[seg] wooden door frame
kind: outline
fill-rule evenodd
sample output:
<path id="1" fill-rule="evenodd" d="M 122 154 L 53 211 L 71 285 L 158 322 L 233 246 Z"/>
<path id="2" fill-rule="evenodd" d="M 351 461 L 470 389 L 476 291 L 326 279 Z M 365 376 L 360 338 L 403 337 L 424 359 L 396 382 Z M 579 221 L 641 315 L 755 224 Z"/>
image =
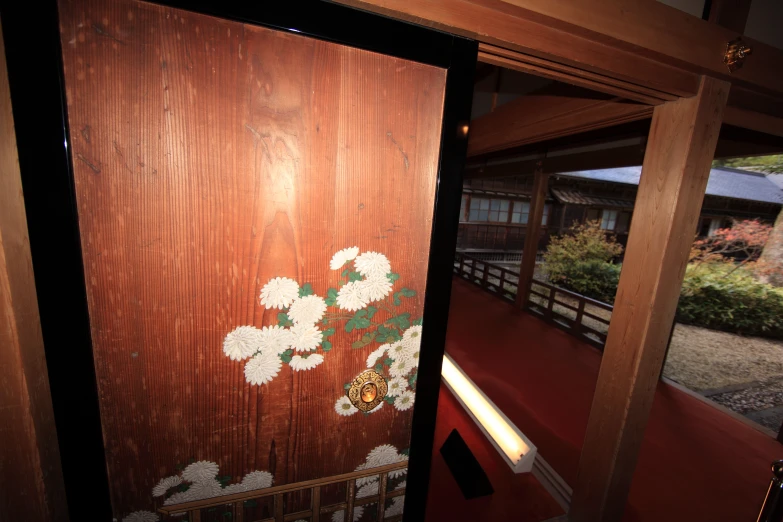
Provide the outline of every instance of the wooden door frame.
<path id="1" fill-rule="evenodd" d="M 71 156 L 68 150 L 69 136 L 57 4 L 55 0 L 40 2 L 6 2 L 0 14 L 7 47 L 8 67 L 31 249 L 57 430 L 71 520 L 79 520 L 89 513 L 92 519 L 109 520 L 112 515 L 87 302 Z M 451 274 L 457 234 L 472 96 L 478 44 L 473 40 L 334 4 L 312 0 L 292 0 L 274 3 L 248 3 L 232 0 L 161 0 L 159 4 L 316 38 L 447 69 L 441 140 L 423 316 L 426 324 L 423 340 L 428 349 L 422 351 L 412 423 L 410 457 L 405 512 L 406 521 L 424 520 L 451 287 Z M 29 20 L 36 19 L 36 37 L 29 34 Z"/>

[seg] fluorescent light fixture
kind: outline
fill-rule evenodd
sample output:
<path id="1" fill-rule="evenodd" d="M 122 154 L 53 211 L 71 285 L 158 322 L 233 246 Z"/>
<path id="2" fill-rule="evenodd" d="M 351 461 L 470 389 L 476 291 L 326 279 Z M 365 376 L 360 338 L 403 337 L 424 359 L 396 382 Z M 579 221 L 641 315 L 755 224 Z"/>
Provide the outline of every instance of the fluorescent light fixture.
<path id="1" fill-rule="evenodd" d="M 444 355 L 442 373 L 445 383 L 511 467 L 517 473 L 530 472 L 537 452 L 536 448 L 521 432 L 474 383 L 470 380 L 449 355 Z"/>

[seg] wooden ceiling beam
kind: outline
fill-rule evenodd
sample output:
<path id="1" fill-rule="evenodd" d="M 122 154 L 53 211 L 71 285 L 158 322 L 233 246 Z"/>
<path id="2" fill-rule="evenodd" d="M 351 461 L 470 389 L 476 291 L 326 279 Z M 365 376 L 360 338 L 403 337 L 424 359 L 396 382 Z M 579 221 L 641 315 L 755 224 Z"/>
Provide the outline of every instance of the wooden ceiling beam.
<path id="1" fill-rule="evenodd" d="M 699 74 L 706 74 L 757 90 L 783 97 L 783 87 L 777 75 L 783 67 L 783 51 L 750 39 L 743 39 L 754 50 L 742 68 L 730 73 L 723 62 L 726 43 L 741 35 L 736 32 L 693 16 L 659 2 L 612 0 L 553 2 L 549 0 L 337 0 L 338 2 L 477 39 L 481 42 L 624 80 L 678 96 L 692 96 L 696 91 Z"/>
<path id="2" fill-rule="evenodd" d="M 526 95 L 504 105 L 503 109 L 472 120 L 468 145 L 468 157 L 475 156 L 588 131 L 609 127 L 652 117 L 653 107 L 628 102 L 617 98 L 599 99 L 578 93 L 564 95 L 545 93 Z"/>

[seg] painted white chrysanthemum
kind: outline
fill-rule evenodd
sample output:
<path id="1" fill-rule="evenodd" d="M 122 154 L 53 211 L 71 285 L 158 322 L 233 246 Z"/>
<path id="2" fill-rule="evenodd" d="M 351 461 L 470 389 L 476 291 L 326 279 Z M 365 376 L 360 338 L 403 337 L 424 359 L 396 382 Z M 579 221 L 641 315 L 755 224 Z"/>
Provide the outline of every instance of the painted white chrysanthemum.
<path id="1" fill-rule="evenodd" d="M 375 252 L 366 252 L 356 257 L 354 264 L 358 272 L 368 278 L 375 277 L 379 278 L 384 277 L 391 272 L 391 266 L 389 261 L 385 255 Z"/>
<path id="2" fill-rule="evenodd" d="M 384 274 L 382 277 L 371 277 L 357 283 L 359 287 L 363 297 L 368 302 L 375 302 L 384 299 L 392 290 L 392 284 Z"/>
<path id="3" fill-rule="evenodd" d="M 414 368 L 417 368 L 419 364 L 420 348 L 416 347 L 418 348 L 413 349 L 407 348 L 407 354 L 408 360 L 412 363 Z"/>
<path id="4" fill-rule="evenodd" d="M 191 485 L 187 492 L 189 493 L 192 500 L 198 500 L 210 498 L 222 495 L 223 491 L 221 484 L 213 478 L 213 479 L 204 480 Z"/>
<path id="5" fill-rule="evenodd" d="M 304 356 L 294 355 L 289 364 L 294 371 L 303 371 L 310 370 L 323 363 L 324 359 L 323 355 L 319 354 L 312 354 Z"/>
<path id="6" fill-rule="evenodd" d="M 376 447 L 369 452 L 366 461 L 366 465 L 368 469 L 383 466 L 400 462 L 401 458 L 396 448 L 391 445 L 387 444 Z"/>
<path id="7" fill-rule="evenodd" d="M 241 483 L 249 490 L 261 489 L 271 487 L 273 483 L 274 479 L 271 473 L 264 471 L 253 471 L 244 476 Z"/>
<path id="8" fill-rule="evenodd" d="M 277 277 L 270 280 L 262 289 L 260 295 L 260 302 L 267 308 L 274 308 L 281 309 L 289 307 L 299 294 L 299 286 L 297 282 L 289 278 L 281 277 Z"/>
<path id="9" fill-rule="evenodd" d="M 199 482 L 213 479 L 218 475 L 219 468 L 217 463 L 209 461 L 199 461 L 192 463 L 185 467 L 182 473 L 182 478 L 190 482 Z"/>
<path id="10" fill-rule="evenodd" d="M 265 353 L 271 353 L 277 355 L 281 354 L 291 346 L 293 339 L 290 330 L 277 325 L 263 327 L 259 332 L 259 336 L 260 350 Z"/>
<path id="11" fill-rule="evenodd" d="M 387 395 L 393 397 L 397 397 L 408 388 L 408 381 L 403 377 L 396 377 L 389 380 L 388 384 L 388 388 Z"/>
<path id="12" fill-rule="evenodd" d="M 314 324 L 321 320 L 327 308 L 325 301 L 322 297 L 315 295 L 308 295 L 297 299 L 292 303 L 288 312 L 288 316 L 294 323 L 301 324 Z"/>
<path id="13" fill-rule="evenodd" d="M 359 488 L 356 494 L 356 498 L 363 498 L 371 496 L 378 495 L 379 493 L 379 482 L 374 482 L 372 483 L 366 484 Z"/>
<path id="14" fill-rule="evenodd" d="M 414 346 L 420 345 L 421 341 L 422 327 L 421 325 L 414 325 L 409 328 L 403 333 L 403 337 L 402 342 L 409 345 Z"/>
<path id="15" fill-rule="evenodd" d="M 403 411 L 410 409 L 414 405 L 415 396 L 413 392 L 409 390 L 406 390 L 398 396 L 395 400 L 394 405 L 398 410 Z"/>
<path id="16" fill-rule="evenodd" d="M 357 487 L 363 486 L 367 484 L 373 483 L 378 481 L 378 475 L 372 476 L 361 477 L 355 481 Z M 356 467 L 355 471 L 362 471 L 368 468 L 366 462 Z"/>
<path id="17" fill-rule="evenodd" d="M 400 359 L 407 359 L 409 351 L 408 351 L 406 346 L 401 340 L 400 342 L 396 342 L 391 345 L 388 350 L 389 357 L 396 361 Z"/>
<path id="18" fill-rule="evenodd" d="M 239 326 L 225 336 L 223 343 L 223 348 L 224 354 L 232 360 L 237 361 L 245 359 L 251 356 L 259 349 L 260 335 L 260 330 L 253 326 Z"/>
<path id="19" fill-rule="evenodd" d="M 164 505 L 170 505 L 182 503 L 191 501 L 195 500 L 192 495 L 190 489 L 183 492 L 177 492 L 173 494 L 164 501 Z"/>
<path id="20" fill-rule="evenodd" d="M 407 375 L 413 368 L 413 362 L 409 359 L 398 359 L 394 361 L 389 370 L 390 375 L 393 377 L 402 377 Z"/>
<path id="21" fill-rule="evenodd" d="M 401 496 L 393 498 L 390 506 L 386 508 L 385 513 L 385 517 L 390 517 L 397 516 L 403 514 L 404 504 L 404 499 L 405 495 L 401 495 Z"/>
<path id="22" fill-rule="evenodd" d="M 314 350 L 322 343 L 322 332 L 314 324 L 296 324 L 290 328 L 291 336 L 291 346 L 296 350 L 301 352 Z"/>
<path id="23" fill-rule="evenodd" d="M 406 481 L 403 481 L 396 486 L 395 486 L 394 490 L 398 490 L 406 488 L 407 484 Z"/>
<path id="24" fill-rule="evenodd" d="M 226 495 L 231 494 L 245 492 L 249 489 L 246 486 L 240 483 L 231 484 L 223 488 L 222 494 Z"/>
<path id="25" fill-rule="evenodd" d="M 158 484 L 153 488 L 152 493 L 152 497 L 159 497 L 164 495 L 170 489 L 181 484 L 182 480 L 180 476 L 175 475 L 175 476 L 166 477 L 160 480 Z"/>
<path id="26" fill-rule="evenodd" d="M 337 270 L 341 268 L 349 261 L 355 259 L 359 252 L 359 247 L 350 247 L 341 250 L 335 253 L 332 258 L 330 262 L 330 266 L 331 270 Z"/>
<path id="27" fill-rule="evenodd" d="M 245 377 L 250 384 L 259 385 L 269 382 L 278 374 L 282 366 L 282 362 L 280 358 L 277 354 L 270 352 L 263 352 L 256 355 L 247 362 L 244 369 Z"/>
<path id="28" fill-rule="evenodd" d="M 156 522 L 159 520 L 159 516 L 153 512 L 145 511 L 136 511 L 131 513 L 122 519 L 122 522 Z"/>
<path id="29" fill-rule="evenodd" d="M 357 522 L 362 517 L 364 510 L 364 506 L 354 506 L 354 513 L 353 522 Z M 333 513 L 332 518 L 332 522 L 343 522 L 345 517 L 344 510 L 338 510 Z"/>
<path id="30" fill-rule="evenodd" d="M 394 479 L 398 478 L 406 474 L 407 474 L 407 467 L 400 470 L 389 472 L 389 478 Z M 409 460 L 407 455 L 400 454 L 400 461 L 405 461 Z"/>
<path id="31" fill-rule="evenodd" d="M 336 299 L 336 302 L 340 309 L 351 311 L 355 311 L 365 307 L 368 303 L 365 299 L 359 281 L 353 281 L 342 286 L 338 292 Z"/>
<path id="32" fill-rule="evenodd" d="M 384 344 L 369 354 L 366 361 L 367 367 L 370 368 L 374 367 L 378 359 L 382 357 L 386 351 L 390 346 L 389 344 Z"/>
<path id="33" fill-rule="evenodd" d="M 349 416 L 354 414 L 359 411 L 351 402 L 347 396 L 342 396 L 335 402 L 335 410 L 339 415 L 344 416 Z"/>

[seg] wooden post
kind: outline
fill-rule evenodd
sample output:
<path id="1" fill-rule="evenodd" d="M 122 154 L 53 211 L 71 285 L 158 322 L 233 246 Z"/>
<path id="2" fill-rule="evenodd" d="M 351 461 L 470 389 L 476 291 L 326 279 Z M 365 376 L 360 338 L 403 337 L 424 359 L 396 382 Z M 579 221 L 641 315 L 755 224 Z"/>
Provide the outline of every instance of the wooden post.
<path id="1" fill-rule="evenodd" d="M 548 174 L 543 173 L 543 168 L 539 164 L 535 174 L 525 239 L 519 275 L 519 285 L 517 289 L 516 306 L 524 309 L 528 300 L 530 287 L 533 277 L 543 214 L 548 185 Z"/>
<path id="2" fill-rule="evenodd" d="M 27 228 L 4 48 L 0 28 L 0 471 L 0 490 L 7 493 L 0 496 L 0 519 L 36 522 L 67 521 L 68 514 L 44 350 Z"/>
<path id="3" fill-rule="evenodd" d="M 578 476 L 568 519 L 574 522 L 616 522 L 621 520 L 653 400 L 688 257 L 709 174 L 729 88 L 729 83 L 703 76 L 696 96 L 667 103 L 655 108 L 644 161 L 626 253 L 581 456 Z"/>

